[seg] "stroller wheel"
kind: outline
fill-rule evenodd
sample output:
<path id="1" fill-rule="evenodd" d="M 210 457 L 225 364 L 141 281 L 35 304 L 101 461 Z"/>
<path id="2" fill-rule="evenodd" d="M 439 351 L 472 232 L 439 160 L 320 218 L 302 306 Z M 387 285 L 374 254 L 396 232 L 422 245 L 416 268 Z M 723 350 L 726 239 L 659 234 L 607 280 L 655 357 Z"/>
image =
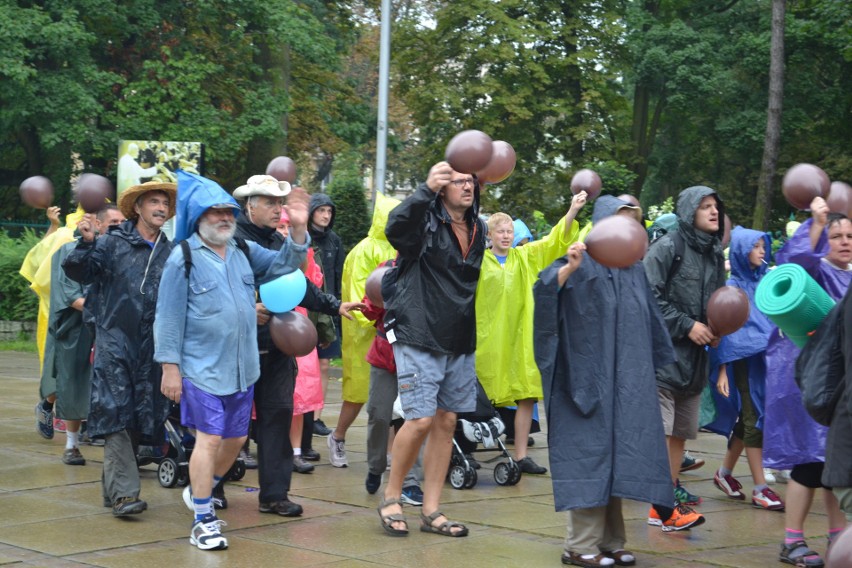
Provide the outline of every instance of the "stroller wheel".
<path id="1" fill-rule="evenodd" d="M 159 482 L 164 488 L 173 488 L 178 482 L 178 467 L 176 462 L 170 458 L 164 458 L 159 464 L 157 472 Z"/>
<path id="2" fill-rule="evenodd" d="M 473 488 L 476 484 L 478 480 L 478 476 L 476 470 L 472 467 L 470 467 L 465 470 L 464 488 L 467 489 Z"/>
<path id="3" fill-rule="evenodd" d="M 508 466 L 509 468 L 510 476 L 508 485 L 516 485 L 520 481 L 522 474 L 520 467 L 516 462 L 512 461 Z"/>
<path id="4" fill-rule="evenodd" d="M 452 466 L 450 470 L 448 475 L 451 486 L 456 489 L 461 489 L 465 488 L 466 477 L 465 473 L 465 469 L 461 466 Z"/>
<path id="5" fill-rule="evenodd" d="M 499 485 L 503 486 L 511 484 L 511 471 L 509 465 L 505 462 L 499 462 L 495 467 L 494 472 L 494 476 L 495 482 Z"/>
<path id="6" fill-rule="evenodd" d="M 232 467 L 230 471 L 230 480 L 235 481 L 242 480 L 246 473 L 246 468 L 244 460 L 240 459 L 237 459 Z"/>

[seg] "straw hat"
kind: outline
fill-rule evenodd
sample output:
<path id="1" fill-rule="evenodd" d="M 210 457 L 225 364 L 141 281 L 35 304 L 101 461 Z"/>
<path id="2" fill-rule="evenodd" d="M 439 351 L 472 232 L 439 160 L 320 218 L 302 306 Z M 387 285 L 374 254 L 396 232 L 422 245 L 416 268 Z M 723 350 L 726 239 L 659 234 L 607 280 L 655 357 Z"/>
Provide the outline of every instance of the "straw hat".
<path id="1" fill-rule="evenodd" d="M 291 185 L 286 181 L 279 181 L 274 177 L 267 175 L 254 175 L 249 178 L 246 184 L 237 188 L 233 193 L 233 197 L 237 199 L 245 199 L 252 196 L 285 197 L 291 192 Z"/>
<path id="2" fill-rule="evenodd" d="M 118 207 L 127 219 L 134 219 L 138 216 L 134 207 L 138 198 L 144 194 L 151 191 L 160 191 L 169 195 L 169 210 L 167 218 L 174 217 L 175 213 L 176 203 L 177 185 L 173 183 L 150 181 L 142 184 L 129 187 L 122 192 L 118 202 Z"/>

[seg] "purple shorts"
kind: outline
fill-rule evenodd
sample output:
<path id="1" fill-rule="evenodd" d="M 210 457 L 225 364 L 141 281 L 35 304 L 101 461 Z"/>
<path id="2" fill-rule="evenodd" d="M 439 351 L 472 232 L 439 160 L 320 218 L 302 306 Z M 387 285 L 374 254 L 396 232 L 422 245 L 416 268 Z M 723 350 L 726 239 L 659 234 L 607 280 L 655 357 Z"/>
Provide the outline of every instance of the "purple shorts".
<path id="1" fill-rule="evenodd" d="M 182 395 L 180 403 L 181 413 L 181 422 L 183 426 L 195 429 L 206 434 L 220 436 L 224 438 L 238 438 L 248 435 L 251 416 L 254 386 L 249 387 L 247 391 L 221 396 L 210 394 L 193 385 L 188 379 L 184 378 Z"/>

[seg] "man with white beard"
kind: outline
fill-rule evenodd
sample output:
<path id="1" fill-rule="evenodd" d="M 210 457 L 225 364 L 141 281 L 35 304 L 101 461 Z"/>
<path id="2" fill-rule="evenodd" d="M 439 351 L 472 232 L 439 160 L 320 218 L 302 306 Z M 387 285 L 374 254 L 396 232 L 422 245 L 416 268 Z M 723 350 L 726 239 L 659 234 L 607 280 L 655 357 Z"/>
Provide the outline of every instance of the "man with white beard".
<path id="1" fill-rule="evenodd" d="M 234 198 L 212 180 L 178 171 L 178 208 L 175 239 L 178 243 L 166 263 L 161 280 L 154 327 L 155 360 L 163 365 L 161 391 L 168 399 L 181 403 L 181 423 L 196 430 L 196 442 L 189 464 L 192 486 L 184 490 L 184 500 L 195 515 L 189 542 L 203 550 L 224 549 L 228 546 L 212 504 L 212 490 L 231 467 L 246 439 L 250 422 L 254 385 L 260 373 L 256 336 L 255 281 L 264 283 L 296 270 L 305 258 L 309 239 L 307 234 L 308 198 L 304 192 L 294 190 L 288 197 L 287 209 L 290 216 L 290 235 L 279 252 L 266 249 L 252 242 L 236 242 L 233 238 L 236 227 L 235 216 L 241 210 Z"/>

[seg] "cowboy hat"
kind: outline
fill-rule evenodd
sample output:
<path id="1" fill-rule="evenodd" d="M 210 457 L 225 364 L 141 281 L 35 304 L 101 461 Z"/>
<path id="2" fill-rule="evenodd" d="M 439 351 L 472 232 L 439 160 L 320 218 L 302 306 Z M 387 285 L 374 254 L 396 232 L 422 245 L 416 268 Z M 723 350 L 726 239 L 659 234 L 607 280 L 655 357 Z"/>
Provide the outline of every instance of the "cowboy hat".
<path id="1" fill-rule="evenodd" d="M 165 193 L 169 196 L 169 210 L 167 218 L 174 217 L 176 204 L 177 185 L 173 183 L 150 181 L 145 183 L 129 187 L 122 192 L 119 198 L 118 203 L 119 208 L 124 216 L 128 219 L 135 219 L 138 215 L 134 207 L 139 197 L 148 192 L 155 191 L 159 191 Z"/>
<path id="2" fill-rule="evenodd" d="M 267 175 L 254 175 L 247 180 L 246 184 L 237 188 L 233 193 L 233 197 L 239 199 L 245 199 L 252 196 L 285 197 L 291 192 L 291 185 L 286 181 L 279 181 L 274 177 Z"/>

